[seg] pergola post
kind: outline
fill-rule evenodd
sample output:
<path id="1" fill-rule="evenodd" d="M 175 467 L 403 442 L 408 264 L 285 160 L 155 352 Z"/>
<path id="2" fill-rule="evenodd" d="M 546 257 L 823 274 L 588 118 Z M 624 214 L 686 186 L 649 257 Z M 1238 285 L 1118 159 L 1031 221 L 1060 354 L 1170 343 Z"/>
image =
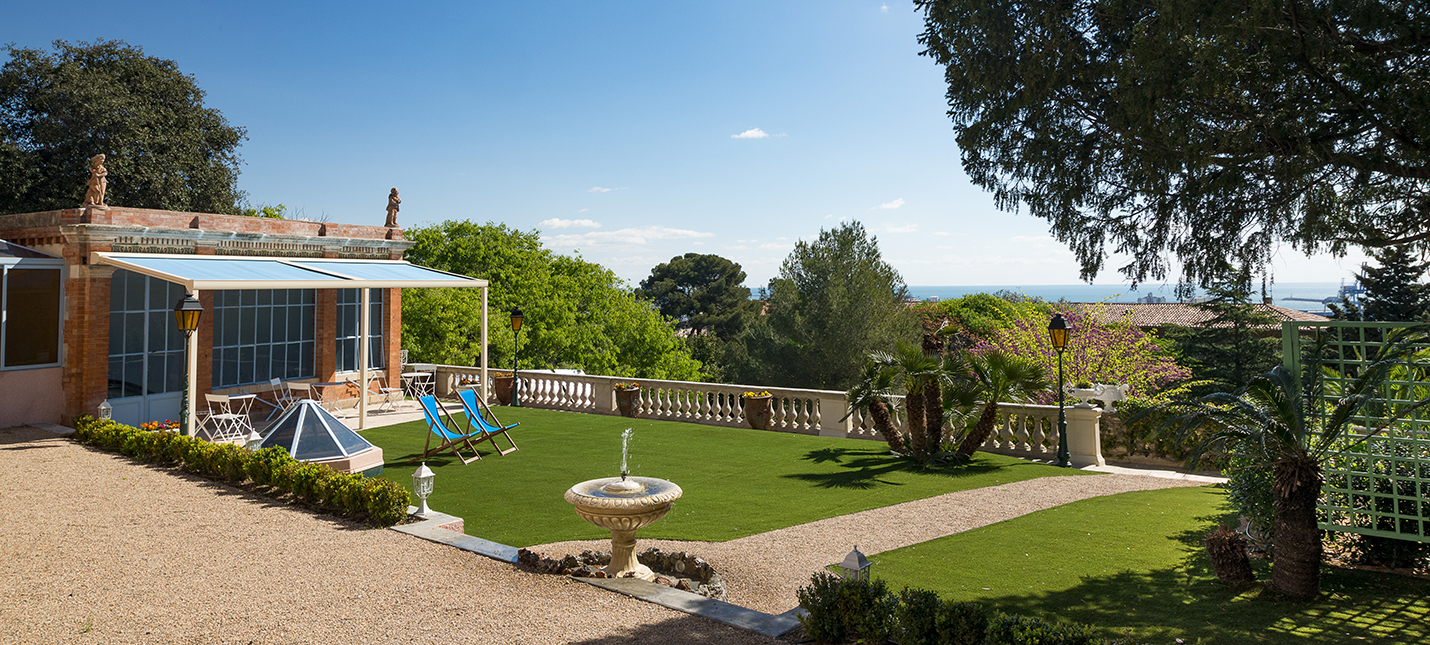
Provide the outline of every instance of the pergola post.
<path id="1" fill-rule="evenodd" d="M 359 360 L 359 403 L 358 407 L 359 415 L 358 426 L 359 430 L 365 429 L 368 410 L 369 339 L 370 329 L 370 290 L 362 287 L 360 303 L 359 350 L 360 355 Z"/>
<path id="2" fill-rule="evenodd" d="M 483 400 L 489 404 L 493 402 L 488 394 L 490 390 L 488 368 L 488 286 L 480 286 L 481 294 L 481 332 L 480 367 L 481 389 Z"/>

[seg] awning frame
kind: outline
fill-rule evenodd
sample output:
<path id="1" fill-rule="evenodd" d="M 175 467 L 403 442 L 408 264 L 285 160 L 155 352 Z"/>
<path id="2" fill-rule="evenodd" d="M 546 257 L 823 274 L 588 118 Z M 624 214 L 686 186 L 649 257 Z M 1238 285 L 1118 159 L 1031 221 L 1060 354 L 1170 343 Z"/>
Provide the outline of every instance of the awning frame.
<path id="1" fill-rule="evenodd" d="M 482 297 L 481 324 L 481 378 L 484 385 L 488 376 L 488 281 L 412 264 L 404 260 L 221 255 L 192 255 L 109 252 L 90 252 L 90 264 L 111 266 L 184 286 L 188 293 L 213 290 L 274 289 L 361 289 L 358 381 L 360 389 L 358 429 L 366 428 L 369 394 L 366 390 L 370 368 L 368 362 L 370 328 L 370 289 L 437 288 L 480 288 Z M 313 274 L 313 279 L 197 279 L 155 269 L 128 260 L 144 258 L 187 261 L 241 261 L 275 263 Z M 447 277 L 447 279 L 361 279 L 341 272 L 343 264 L 384 265 L 413 268 Z M 185 385 L 191 407 L 197 399 L 198 334 L 189 334 L 187 342 L 186 360 L 189 377 Z M 193 434 L 191 414 L 185 433 Z M 390 383 L 395 372 L 389 365 L 388 375 Z"/>
<path id="2" fill-rule="evenodd" d="M 268 289 L 447 288 L 487 287 L 489 281 L 412 264 L 404 260 L 388 260 L 221 255 L 190 255 L 102 252 L 90 253 L 90 264 L 112 266 L 184 286 L 188 292 L 215 290 Z M 190 261 L 240 261 L 276 263 L 314 274 L 312 279 L 197 279 L 158 270 L 128 261 L 130 259 L 150 258 Z M 416 268 L 450 277 L 436 280 L 397 279 L 383 280 L 361 279 L 341 273 L 342 264 L 387 265 Z M 323 265 L 327 268 L 314 268 L 313 264 Z"/>

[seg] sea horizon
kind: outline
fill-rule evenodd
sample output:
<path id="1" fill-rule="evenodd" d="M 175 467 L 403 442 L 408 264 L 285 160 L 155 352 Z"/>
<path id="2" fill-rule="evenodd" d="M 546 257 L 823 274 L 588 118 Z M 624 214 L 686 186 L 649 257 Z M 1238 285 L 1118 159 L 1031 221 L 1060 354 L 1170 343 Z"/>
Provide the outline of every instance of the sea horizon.
<path id="1" fill-rule="evenodd" d="M 1072 302 L 1108 302 L 1131 303 L 1147 296 L 1166 298 L 1166 302 L 1178 302 L 1175 283 L 1142 284 L 1136 290 L 1124 285 L 1106 285 L 1078 283 L 1057 285 L 909 285 L 908 290 L 911 296 L 920 300 L 957 298 L 969 294 L 1008 291 L 1051 301 L 1066 300 Z M 1338 297 L 1342 282 L 1285 282 L 1268 285 L 1267 296 L 1271 297 L 1274 305 L 1303 311 L 1319 312 L 1326 310 L 1324 299 Z M 1259 288 L 1253 292 L 1253 299 L 1260 300 L 1261 292 Z M 1206 295 L 1203 290 L 1197 289 L 1196 295 Z"/>

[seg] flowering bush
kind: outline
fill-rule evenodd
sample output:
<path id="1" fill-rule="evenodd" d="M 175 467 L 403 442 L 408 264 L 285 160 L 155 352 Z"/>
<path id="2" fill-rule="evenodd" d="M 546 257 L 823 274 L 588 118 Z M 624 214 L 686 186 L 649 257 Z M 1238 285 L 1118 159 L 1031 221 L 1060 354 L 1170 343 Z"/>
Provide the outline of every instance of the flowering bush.
<path id="1" fill-rule="evenodd" d="M 148 431 L 173 430 L 177 430 L 180 426 L 179 422 L 166 419 L 162 423 L 157 421 L 147 422 L 141 423 L 140 429 Z"/>
<path id="2" fill-rule="evenodd" d="M 1148 399 L 1165 388 L 1190 378 L 1190 371 L 1177 365 L 1174 359 L 1163 350 L 1152 335 L 1139 329 L 1127 320 L 1111 323 L 1103 322 L 1106 305 L 1094 304 L 1062 312 L 1071 330 L 1068 343 L 1063 353 L 1064 379 L 1067 383 L 1088 382 L 1128 385 L 1130 399 Z M 1053 384 L 1057 382 L 1058 358 L 1047 331 L 1048 317 L 1030 303 L 1014 303 L 1015 312 L 1004 327 L 994 330 L 988 339 L 979 342 L 974 349 L 978 351 L 996 348 L 1034 361 L 1046 369 Z M 1036 403 L 1051 404 L 1056 402 L 1056 392 L 1050 390 L 1034 397 Z"/>
<path id="3" fill-rule="evenodd" d="M 773 395 L 768 391 L 763 391 L 759 392 L 746 392 L 741 396 L 744 398 L 754 398 L 769 397 Z"/>

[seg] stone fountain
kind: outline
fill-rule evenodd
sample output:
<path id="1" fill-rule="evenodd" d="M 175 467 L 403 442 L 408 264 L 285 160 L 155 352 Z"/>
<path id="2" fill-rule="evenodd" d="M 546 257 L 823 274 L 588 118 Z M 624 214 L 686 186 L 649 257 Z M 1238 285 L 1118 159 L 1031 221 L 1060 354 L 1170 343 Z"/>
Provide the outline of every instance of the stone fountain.
<path id="1" fill-rule="evenodd" d="M 578 515 L 594 525 L 610 531 L 612 535 L 612 555 L 610 563 L 602 570 L 610 577 L 632 576 L 653 581 L 654 575 L 648 567 L 639 563 L 635 557 L 636 531 L 666 516 L 672 503 L 682 496 L 683 490 L 674 483 L 657 478 L 628 476 L 626 468 L 626 446 L 631 434 L 629 428 L 623 435 L 622 475 L 585 481 L 570 488 L 565 495 L 565 500 L 573 505 Z"/>

